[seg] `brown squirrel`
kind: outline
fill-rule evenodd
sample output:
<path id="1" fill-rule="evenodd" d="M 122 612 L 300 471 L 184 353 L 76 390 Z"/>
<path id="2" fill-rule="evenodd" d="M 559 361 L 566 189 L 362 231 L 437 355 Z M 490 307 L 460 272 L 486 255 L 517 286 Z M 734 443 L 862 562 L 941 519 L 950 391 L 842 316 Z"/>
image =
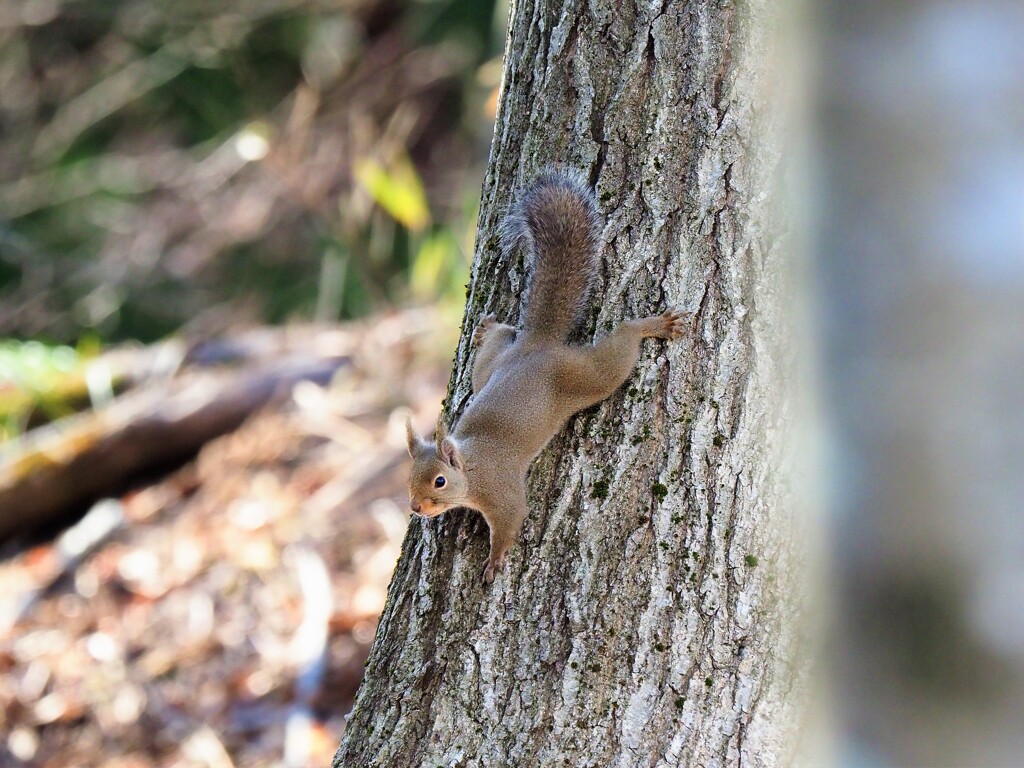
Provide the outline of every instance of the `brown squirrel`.
<path id="1" fill-rule="evenodd" d="M 598 265 L 598 249 L 601 223 L 592 191 L 575 175 L 562 171 L 546 171 L 520 196 L 503 225 L 502 244 L 507 253 L 521 242 L 528 246 L 530 275 L 523 302 L 522 331 L 496 321 L 494 314 L 483 317 L 471 340 L 478 349 L 472 373 L 473 398 L 450 435 L 440 416 L 433 443 L 417 436 L 410 421 L 406 423 L 409 452 L 414 461 L 409 482 L 410 508 L 418 515 L 431 518 L 457 506 L 475 509 L 483 515 L 490 529 L 490 553 L 483 577 L 490 584 L 516 539 L 528 512 L 525 479 L 530 463 L 573 414 L 610 396 L 630 375 L 638 359 L 642 338 L 678 339 L 682 332 L 682 313 L 675 311 L 623 322 L 592 346 L 574 346 L 566 343 L 587 303 Z"/>

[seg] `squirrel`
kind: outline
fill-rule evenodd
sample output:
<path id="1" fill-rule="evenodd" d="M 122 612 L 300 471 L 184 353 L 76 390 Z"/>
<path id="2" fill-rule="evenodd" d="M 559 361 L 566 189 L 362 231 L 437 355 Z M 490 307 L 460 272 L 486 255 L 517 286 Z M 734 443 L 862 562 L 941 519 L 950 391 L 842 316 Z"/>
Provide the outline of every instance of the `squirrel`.
<path id="1" fill-rule="evenodd" d="M 408 449 L 413 461 L 408 488 L 411 512 L 429 519 L 457 506 L 475 509 L 484 516 L 490 531 L 490 554 L 482 577 L 489 584 L 501 570 L 527 516 L 526 477 L 528 466 L 573 414 L 607 398 L 628 379 L 639 357 L 642 338 L 678 339 L 683 332 L 682 312 L 673 311 L 623 322 L 591 346 L 570 345 L 567 340 L 586 308 L 598 268 L 598 248 L 602 223 L 590 187 L 569 171 L 546 170 L 519 196 L 502 226 L 501 239 L 506 256 L 522 242 L 528 249 L 528 279 L 523 301 L 521 330 L 499 322 L 493 313 L 482 318 L 471 339 L 477 353 L 472 372 L 472 400 L 450 434 L 440 415 L 433 442 L 417 436 L 410 419 L 406 421 Z"/>

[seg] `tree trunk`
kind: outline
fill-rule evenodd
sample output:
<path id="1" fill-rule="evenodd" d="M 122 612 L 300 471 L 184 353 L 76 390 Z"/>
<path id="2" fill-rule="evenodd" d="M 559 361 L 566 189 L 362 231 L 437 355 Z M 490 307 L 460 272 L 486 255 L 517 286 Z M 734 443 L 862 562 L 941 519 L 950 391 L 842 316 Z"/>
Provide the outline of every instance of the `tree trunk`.
<path id="1" fill-rule="evenodd" d="M 775 197 L 782 147 L 780 108 L 769 87 L 778 5 L 768 1 L 667 2 L 654 10 L 611 1 L 522 0 L 513 8 L 501 103 L 483 195 L 473 274 L 447 408 L 455 416 L 470 398 L 471 330 L 485 312 L 514 323 L 523 276 L 522 256 L 502 257 L 496 232 L 514 192 L 547 163 L 565 163 L 590 174 L 604 216 L 601 280 L 585 336 L 600 335 L 616 321 L 676 306 L 692 313 L 691 332 L 678 342 L 647 341 L 633 377 L 609 400 L 574 417 L 534 464 L 529 477 L 531 515 L 504 571 L 489 588 L 480 578 L 487 553 L 486 525 L 475 513 L 460 511 L 410 525 L 357 701 L 334 766 L 651 766 L 778 765 L 791 763 L 804 665 L 793 664 L 795 621 L 792 500 L 782 468 L 791 406 L 784 375 L 789 331 L 784 319 L 786 255 Z"/>

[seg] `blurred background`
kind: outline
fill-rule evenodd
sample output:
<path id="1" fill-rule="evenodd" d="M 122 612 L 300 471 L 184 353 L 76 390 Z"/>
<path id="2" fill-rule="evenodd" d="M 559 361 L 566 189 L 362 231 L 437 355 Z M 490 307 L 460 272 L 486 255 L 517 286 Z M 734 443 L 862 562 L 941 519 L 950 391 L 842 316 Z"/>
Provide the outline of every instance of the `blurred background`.
<path id="1" fill-rule="evenodd" d="M 0 766 L 325 765 L 339 742 L 406 525 L 404 413 L 411 412 L 425 430 L 444 394 L 468 281 L 480 188 L 496 107 L 508 7 L 497 0 L 241 0 L 229 3 L 141 0 L 0 0 L 0 745 Z M 68 463 L 71 473 L 50 472 L 56 458 Z"/>
<path id="2" fill-rule="evenodd" d="M 107 343 L 124 339 L 154 340 L 187 326 L 215 330 L 238 321 L 280 322 L 292 317 L 334 319 L 364 315 L 378 307 L 460 293 L 470 254 L 482 165 L 489 145 L 505 25 L 505 6 L 492 0 L 379 1 L 375 0 L 247 0 L 220 5 L 200 2 L 22 0 L 0 4 L 0 131 L 0 209 L 5 213 L 0 238 L 0 334 L 76 344 L 88 336 Z"/>
<path id="3" fill-rule="evenodd" d="M 832 515 L 841 622 L 834 644 L 843 665 L 835 692 L 845 733 L 844 764 L 860 766 L 917 765 L 1024 765 L 1024 437 L 1024 44 L 1024 5 L 1014 0 L 915 0 L 911 2 L 831 0 L 819 9 L 816 210 L 819 320 L 833 448 L 831 457 Z"/>
<path id="4" fill-rule="evenodd" d="M 469 271 L 478 198 L 494 117 L 507 9 L 499 0 L 244 0 L 222 4 L 174 0 L 0 0 L 0 490 L 0 531 L 0 764 L 32 766 L 324 765 L 339 741 L 404 530 L 404 413 L 426 430 L 445 391 Z M 827 505 L 833 572 L 836 762 L 843 766 L 1024 764 L 1024 276 L 1024 7 L 1014 0 L 828 0 L 807 16 L 814 127 L 807 228 L 815 237 L 810 288 L 825 410 Z M 112 479 L 117 491 L 62 499 L 63 517 L 37 517 L 38 502 L 68 484 L 86 488 L 109 456 L 147 458 Z M 76 482 L 50 473 L 51 456 L 75 456 Z"/>

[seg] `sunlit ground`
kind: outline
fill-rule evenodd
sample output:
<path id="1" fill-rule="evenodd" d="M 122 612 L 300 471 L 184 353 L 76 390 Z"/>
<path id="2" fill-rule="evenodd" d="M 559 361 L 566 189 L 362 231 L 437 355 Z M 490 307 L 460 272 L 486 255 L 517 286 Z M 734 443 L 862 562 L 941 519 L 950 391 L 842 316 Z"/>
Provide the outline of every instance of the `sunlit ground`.
<path id="1" fill-rule="evenodd" d="M 196 458 L 176 471 L 94 505 L 82 520 L 55 538 L 0 561 L 0 711 L 4 713 L 3 761 L 46 766 L 325 765 L 340 741 L 407 523 L 404 413 L 429 421 L 447 382 L 446 346 L 457 329 L 448 315 L 425 309 L 375 317 L 357 326 L 329 331 L 348 359 L 327 388 L 301 382 L 233 432 L 206 445 Z"/>

